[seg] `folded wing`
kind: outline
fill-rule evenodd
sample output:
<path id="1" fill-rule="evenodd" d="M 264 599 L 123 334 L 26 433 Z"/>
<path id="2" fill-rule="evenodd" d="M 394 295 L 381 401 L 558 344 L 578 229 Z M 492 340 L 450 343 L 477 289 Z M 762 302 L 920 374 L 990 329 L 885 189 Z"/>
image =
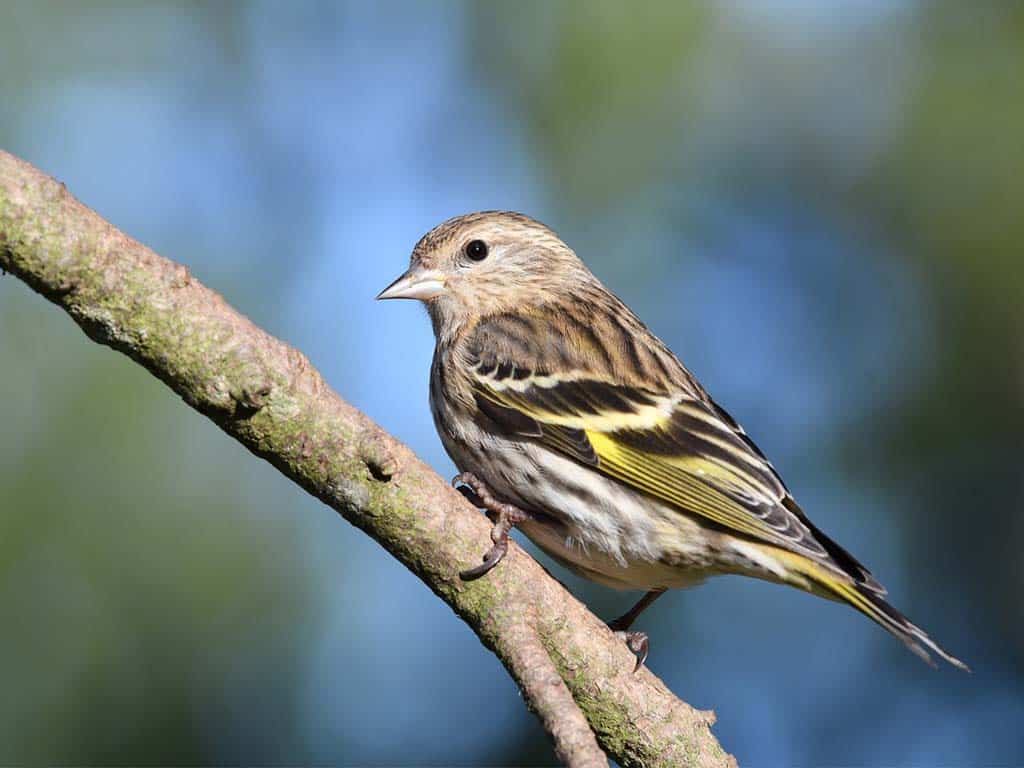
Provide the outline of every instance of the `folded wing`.
<path id="1" fill-rule="evenodd" d="M 517 355 L 510 349 L 495 353 L 496 344 L 474 349 L 468 362 L 479 412 L 501 430 L 538 441 L 626 485 L 735 533 L 800 554 L 842 572 L 878 595 L 885 590 L 853 557 L 816 528 L 793 500 L 774 468 L 736 422 L 702 392 L 681 387 L 655 392 L 636 386 L 602 379 L 582 369 L 554 372 L 531 366 L 528 354 Z"/>

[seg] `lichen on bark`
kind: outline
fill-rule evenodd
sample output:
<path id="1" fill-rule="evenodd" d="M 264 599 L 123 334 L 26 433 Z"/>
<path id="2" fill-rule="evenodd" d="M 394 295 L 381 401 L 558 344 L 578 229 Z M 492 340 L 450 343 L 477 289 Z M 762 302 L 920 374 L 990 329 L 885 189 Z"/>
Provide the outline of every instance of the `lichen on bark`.
<path id="1" fill-rule="evenodd" d="M 400 443 L 334 393 L 302 354 L 264 332 L 193 277 L 187 268 L 162 258 L 118 230 L 71 196 L 62 184 L 0 150 L 0 266 L 65 310 L 90 338 L 126 354 L 162 380 L 188 404 L 213 420 L 219 427 L 375 539 L 444 600 L 503 662 L 551 736 L 559 759 L 574 767 L 606 764 L 598 744 L 622 766 L 735 766 L 709 730 L 714 717 L 679 700 L 646 668 L 633 675 L 633 656 L 609 629 L 515 544 L 499 567 L 477 582 L 463 583 L 457 572 L 476 561 L 489 544 L 490 525 L 468 502 Z"/>

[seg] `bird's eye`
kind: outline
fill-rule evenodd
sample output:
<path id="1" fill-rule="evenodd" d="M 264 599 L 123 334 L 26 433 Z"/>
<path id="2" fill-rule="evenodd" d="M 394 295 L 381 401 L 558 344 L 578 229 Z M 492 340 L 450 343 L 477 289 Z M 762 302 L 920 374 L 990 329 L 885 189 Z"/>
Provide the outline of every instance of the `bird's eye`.
<path id="1" fill-rule="evenodd" d="M 467 257 L 474 261 L 481 261 L 485 259 L 488 254 L 488 248 L 485 242 L 479 239 L 475 239 L 467 243 L 464 250 Z"/>

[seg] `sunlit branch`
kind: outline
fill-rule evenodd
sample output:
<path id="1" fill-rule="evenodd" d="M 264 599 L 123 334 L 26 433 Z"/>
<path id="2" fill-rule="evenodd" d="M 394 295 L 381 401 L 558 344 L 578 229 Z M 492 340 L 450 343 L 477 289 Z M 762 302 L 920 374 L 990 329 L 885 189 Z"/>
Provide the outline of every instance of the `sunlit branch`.
<path id="1" fill-rule="evenodd" d="M 334 393 L 302 354 L 263 331 L 192 277 L 187 268 L 165 259 L 128 237 L 73 198 L 62 184 L 0 150 L 0 266 L 64 309 L 92 339 L 122 352 L 146 368 L 227 433 L 375 539 L 445 601 L 501 660 L 552 738 L 559 759 L 571 766 L 605 765 L 604 751 L 624 766 L 734 766 L 709 730 L 714 716 L 681 702 L 646 668 L 633 675 L 633 656 L 611 631 L 522 550 L 513 545 L 501 564 L 484 578 L 464 583 L 457 575 L 486 548 L 491 525 L 469 503 L 403 445 Z"/>

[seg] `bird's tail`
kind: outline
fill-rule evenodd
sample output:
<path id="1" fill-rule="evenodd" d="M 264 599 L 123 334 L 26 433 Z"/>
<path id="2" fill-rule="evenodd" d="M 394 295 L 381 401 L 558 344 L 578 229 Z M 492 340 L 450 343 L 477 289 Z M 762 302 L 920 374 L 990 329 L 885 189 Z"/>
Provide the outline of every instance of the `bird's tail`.
<path id="1" fill-rule="evenodd" d="M 841 575 L 810 559 L 794 553 L 773 548 L 772 556 L 785 563 L 787 571 L 810 583 L 800 585 L 819 595 L 847 603 L 880 625 L 903 642 L 907 647 L 931 666 L 936 666 L 931 654 L 937 655 L 954 667 L 970 672 L 969 666 L 945 650 L 925 632 L 897 610 L 884 599 L 878 589 L 847 576 Z"/>

